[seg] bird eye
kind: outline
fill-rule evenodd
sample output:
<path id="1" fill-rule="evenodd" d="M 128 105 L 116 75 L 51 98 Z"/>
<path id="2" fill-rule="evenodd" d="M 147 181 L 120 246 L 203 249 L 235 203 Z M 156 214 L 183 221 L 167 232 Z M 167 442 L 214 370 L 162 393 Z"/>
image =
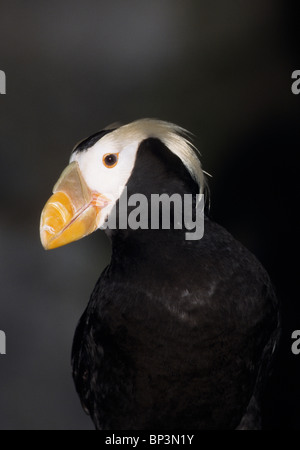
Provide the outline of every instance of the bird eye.
<path id="1" fill-rule="evenodd" d="M 118 154 L 105 154 L 103 157 L 103 161 L 104 165 L 108 168 L 114 168 L 118 161 Z"/>

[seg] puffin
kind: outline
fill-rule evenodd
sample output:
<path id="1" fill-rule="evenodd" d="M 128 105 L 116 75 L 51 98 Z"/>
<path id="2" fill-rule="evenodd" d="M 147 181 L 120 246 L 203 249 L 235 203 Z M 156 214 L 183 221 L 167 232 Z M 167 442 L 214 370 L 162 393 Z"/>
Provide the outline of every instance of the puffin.
<path id="1" fill-rule="evenodd" d="M 101 274 L 75 332 L 72 351 L 73 379 L 84 410 L 89 414 L 97 430 L 207 430 L 262 429 L 261 410 L 263 394 L 280 336 L 280 320 L 278 300 L 268 274 L 253 254 L 211 218 L 207 204 L 208 193 L 206 172 L 202 169 L 200 154 L 192 142 L 191 134 L 181 127 L 165 121 L 153 119 L 141 119 L 124 125 L 114 124 L 79 142 L 72 151 L 69 165 L 63 172 L 42 212 L 40 226 L 41 243 L 47 251 L 80 239 L 99 229 L 104 231 L 111 241 L 112 249 L 111 261 Z M 190 208 L 190 220 L 186 220 L 185 198 Z M 180 199 L 182 208 L 177 208 Z"/>

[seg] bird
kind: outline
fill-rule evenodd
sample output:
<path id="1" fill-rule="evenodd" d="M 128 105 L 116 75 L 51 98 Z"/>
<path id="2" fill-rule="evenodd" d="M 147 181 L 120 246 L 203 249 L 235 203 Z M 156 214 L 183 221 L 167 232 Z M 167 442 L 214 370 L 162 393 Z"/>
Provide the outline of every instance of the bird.
<path id="1" fill-rule="evenodd" d="M 129 123 L 111 125 L 78 143 L 72 151 L 69 165 L 63 172 L 42 212 L 40 226 L 41 241 L 45 249 L 50 250 L 77 240 L 99 229 L 104 231 L 111 241 L 112 249 L 111 261 L 101 274 L 75 332 L 72 350 L 73 379 L 84 410 L 90 416 L 97 430 L 189 430 L 262 429 L 261 402 L 280 335 L 279 301 L 269 276 L 257 258 L 210 216 L 207 200 L 209 196 L 207 174 L 202 167 L 200 153 L 192 142 L 191 134 L 179 126 L 159 119 L 140 119 Z M 198 236 L 192 235 L 190 225 L 182 220 L 183 210 L 175 214 L 175 202 L 169 201 L 169 222 L 166 227 L 161 217 L 165 203 L 161 203 L 157 211 L 151 209 L 152 198 L 172 199 L 174 193 L 180 199 L 190 198 L 193 218 L 199 213 L 203 226 Z M 121 201 L 127 206 L 120 209 Z M 122 200 L 125 192 L 127 203 Z M 139 208 L 145 199 L 145 207 Z"/>

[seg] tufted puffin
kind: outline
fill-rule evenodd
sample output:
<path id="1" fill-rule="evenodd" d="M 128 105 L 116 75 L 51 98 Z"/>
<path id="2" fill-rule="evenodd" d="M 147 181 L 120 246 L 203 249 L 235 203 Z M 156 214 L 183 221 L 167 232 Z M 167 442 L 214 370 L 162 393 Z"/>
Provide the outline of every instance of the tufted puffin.
<path id="1" fill-rule="evenodd" d="M 42 244 L 45 249 L 52 249 L 76 240 L 102 228 L 112 241 L 112 255 L 110 263 L 100 276 L 75 333 L 72 352 L 73 379 L 84 409 L 88 413 L 98 430 L 162 430 L 261 429 L 261 397 L 279 337 L 278 302 L 268 275 L 256 258 L 227 231 L 210 219 L 207 207 L 203 213 L 204 231 L 200 238 L 187 238 L 188 225 L 183 221 L 180 227 L 174 206 L 171 201 L 169 226 L 165 227 L 160 217 L 157 226 L 151 227 L 153 216 L 159 212 L 150 208 L 152 196 L 179 194 L 181 199 L 191 195 L 193 218 L 201 195 L 206 193 L 206 177 L 201 165 L 199 154 L 185 129 L 170 123 L 153 119 L 141 119 L 125 125 L 110 126 L 78 143 L 72 152 L 69 166 L 63 172 L 42 212 L 40 230 Z M 125 222 L 134 211 L 136 193 L 149 202 L 136 216 L 136 227 Z M 129 201 L 121 215 L 119 206 L 125 190 Z M 137 217 L 145 213 L 146 226 L 141 226 Z M 115 226 L 106 226 L 113 215 Z"/>

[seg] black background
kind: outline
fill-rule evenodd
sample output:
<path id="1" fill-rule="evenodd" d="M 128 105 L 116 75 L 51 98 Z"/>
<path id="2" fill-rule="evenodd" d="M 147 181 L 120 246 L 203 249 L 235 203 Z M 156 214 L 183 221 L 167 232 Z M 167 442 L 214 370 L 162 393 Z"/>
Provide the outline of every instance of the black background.
<path id="1" fill-rule="evenodd" d="M 291 73 L 299 68 L 299 28 L 296 2 L 267 0 L 206 2 L 198 0 L 130 1 L 25 1 L 0 2 L 0 69 L 6 72 L 8 94 L 0 96 L 0 214 L 0 328 L 7 334 L 7 356 L 0 356 L 0 429 L 92 429 L 92 425 L 81 409 L 71 378 L 70 351 L 75 327 L 101 271 L 109 261 L 110 247 L 104 234 L 99 232 L 84 240 L 46 254 L 39 243 L 39 216 L 55 182 L 68 161 L 71 150 L 77 141 L 116 121 L 126 122 L 143 117 L 155 117 L 179 124 L 195 134 L 195 142 L 201 152 L 204 169 L 214 176 L 210 181 L 212 216 L 255 254 L 268 270 L 282 302 L 283 334 L 272 377 L 267 387 L 264 404 L 264 426 L 270 429 L 300 429 L 300 357 L 291 353 L 291 333 L 300 327 L 300 300 L 298 294 L 298 207 L 298 172 L 300 96 L 291 93 Z"/>

